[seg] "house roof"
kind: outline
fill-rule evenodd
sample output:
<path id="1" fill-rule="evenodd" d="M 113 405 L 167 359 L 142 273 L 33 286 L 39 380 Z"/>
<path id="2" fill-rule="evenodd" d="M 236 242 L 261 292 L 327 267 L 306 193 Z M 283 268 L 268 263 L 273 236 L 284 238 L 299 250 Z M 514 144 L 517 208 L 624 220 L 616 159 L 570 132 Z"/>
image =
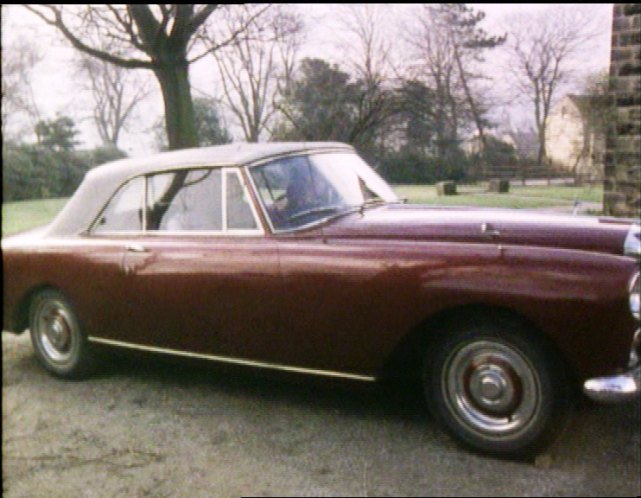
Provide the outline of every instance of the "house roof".
<path id="1" fill-rule="evenodd" d="M 590 95 L 568 94 L 567 97 L 577 108 L 582 115 L 584 116 L 589 113 L 591 109 L 597 108 L 603 105 L 607 99 L 607 96 L 601 95 Z"/>

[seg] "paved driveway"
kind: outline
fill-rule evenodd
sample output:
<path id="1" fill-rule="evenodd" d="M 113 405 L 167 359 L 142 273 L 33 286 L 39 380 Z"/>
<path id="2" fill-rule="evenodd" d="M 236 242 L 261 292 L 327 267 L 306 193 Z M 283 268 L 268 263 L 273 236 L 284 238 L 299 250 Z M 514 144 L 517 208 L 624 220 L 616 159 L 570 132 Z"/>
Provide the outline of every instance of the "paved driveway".
<path id="1" fill-rule="evenodd" d="M 424 411 L 417 392 L 397 386 L 370 388 L 296 380 L 285 381 L 246 373 L 144 359 L 115 359 L 103 373 L 84 382 L 64 382 L 50 377 L 36 364 L 27 335 L 18 338 L 3 332 L 3 494 L 8 497 L 214 497 L 287 495 L 348 496 L 385 495 L 533 495 L 640 496 L 640 403 L 610 406 L 585 406 L 579 409 L 571 428 L 551 450 L 536 463 L 503 461 L 472 454 L 453 443 Z"/>

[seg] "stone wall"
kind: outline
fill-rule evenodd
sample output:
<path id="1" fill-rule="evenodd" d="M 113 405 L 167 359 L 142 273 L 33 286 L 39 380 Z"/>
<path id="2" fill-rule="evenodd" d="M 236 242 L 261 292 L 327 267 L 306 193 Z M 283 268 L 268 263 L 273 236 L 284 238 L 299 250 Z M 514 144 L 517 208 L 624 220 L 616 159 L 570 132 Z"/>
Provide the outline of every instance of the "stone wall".
<path id="1" fill-rule="evenodd" d="M 613 123 L 608 134 L 606 146 L 604 194 L 604 208 L 605 214 L 617 216 L 639 216 L 641 199 L 641 4 L 613 4 L 613 17 L 610 68 L 611 90 L 616 99 L 617 111 L 617 122 Z"/>

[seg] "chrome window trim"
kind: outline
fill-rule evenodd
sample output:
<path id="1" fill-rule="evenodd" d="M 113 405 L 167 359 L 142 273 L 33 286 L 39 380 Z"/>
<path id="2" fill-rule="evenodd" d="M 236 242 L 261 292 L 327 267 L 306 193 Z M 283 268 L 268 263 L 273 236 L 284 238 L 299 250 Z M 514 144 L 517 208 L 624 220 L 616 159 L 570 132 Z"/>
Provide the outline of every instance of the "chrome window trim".
<path id="1" fill-rule="evenodd" d="M 356 154 L 356 152 L 352 146 L 346 146 L 345 147 L 311 148 L 293 151 L 267 156 L 248 163 L 244 166 L 251 168 L 276 160 L 288 157 L 325 153 L 331 153 L 346 152 Z"/>
<path id="2" fill-rule="evenodd" d="M 144 234 L 147 230 L 147 211 L 148 189 L 148 184 L 149 182 L 147 177 L 144 177 L 143 201 L 142 206 L 143 211 L 142 222 L 142 231 Z"/>
<path id="3" fill-rule="evenodd" d="M 167 348 L 157 347 L 125 342 L 93 336 L 89 336 L 88 340 L 95 343 L 138 350 L 206 360 L 252 367 L 315 375 L 328 377 L 349 379 L 370 382 L 377 381 L 376 377 L 348 373 L 329 370 L 315 369 L 306 368 L 261 361 L 244 359 L 225 356 L 205 354 Z"/>
<path id="4" fill-rule="evenodd" d="M 118 187 L 105 203 L 87 229 L 78 234 L 93 238 L 98 238 L 104 236 L 128 236 L 167 235 L 176 236 L 180 235 L 211 236 L 254 236 L 265 235 L 265 228 L 257 213 L 252 197 L 248 195 L 249 202 L 255 222 L 258 228 L 254 229 L 239 229 L 225 230 L 226 226 L 226 172 L 236 173 L 242 186 L 247 193 L 248 186 L 240 173 L 242 166 L 230 163 L 210 166 L 203 165 L 170 167 L 147 173 L 130 176 Z M 96 224 L 115 196 L 130 182 L 140 178 L 144 178 L 143 195 L 143 209 L 146 210 L 148 177 L 160 174 L 164 174 L 184 170 L 195 170 L 198 169 L 220 169 L 222 177 L 221 184 L 223 207 L 222 211 L 223 219 L 223 230 L 148 231 L 146 225 L 146 212 L 142 222 L 142 230 L 121 231 L 105 231 L 98 233 L 94 232 Z"/>
<path id="5" fill-rule="evenodd" d="M 175 237 L 179 236 L 188 237 L 224 237 L 228 236 L 239 237 L 251 237 L 264 236 L 264 232 L 258 229 L 245 230 L 243 229 L 233 230 L 223 231 L 159 231 L 138 232 L 115 231 L 107 232 L 107 231 L 96 234 L 89 235 L 89 237 L 96 240 L 103 236 L 117 236 L 121 237 L 134 235 L 137 237 L 151 237 L 170 236 Z"/>
<path id="6" fill-rule="evenodd" d="M 226 233 L 227 227 L 227 174 L 228 168 L 221 168 L 221 193 L 222 199 L 221 197 L 222 219 L 222 231 Z"/>

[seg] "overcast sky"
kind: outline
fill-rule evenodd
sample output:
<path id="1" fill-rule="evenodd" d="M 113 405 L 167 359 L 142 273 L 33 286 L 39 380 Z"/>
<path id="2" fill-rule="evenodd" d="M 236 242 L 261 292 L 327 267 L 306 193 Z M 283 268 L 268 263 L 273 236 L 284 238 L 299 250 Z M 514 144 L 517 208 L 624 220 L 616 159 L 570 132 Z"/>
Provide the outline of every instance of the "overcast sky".
<path id="1" fill-rule="evenodd" d="M 89 96 L 81 93 L 78 78 L 73 71 L 73 59 L 76 53 L 53 29 L 22 7 L 14 5 L 2 9 L 4 19 L 3 24 L 2 39 L 3 45 L 22 36 L 37 45 L 44 59 L 33 70 L 33 89 L 36 103 L 43 118 L 51 118 L 62 114 L 71 116 L 76 122 L 80 130 L 81 148 L 91 148 L 100 142 L 89 117 L 91 106 Z M 339 46 L 344 34 L 341 22 L 344 17 L 343 6 L 328 4 L 296 4 L 296 8 L 303 14 L 308 29 L 307 40 L 302 55 L 325 58 L 340 65 L 344 62 L 344 49 Z M 143 103 L 131 131 L 123 135 L 120 146 L 131 155 L 139 155 L 147 153 L 153 149 L 153 139 L 149 129 L 155 120 L 163 114 L 163 107 L 157 84 L 153 81 L 154 94 Z M 599 28 L 599 35 L 588 55 L 578 62 L 584 71 L 594 71 L 607 68 L 609 64 L 612 4 L 594 4 L 588 5 L 574 4 L 573 8 L 589 8 L 594 12 L 595 22 Z M 506 17 L 516 12 L 532 13 L 549 7 L 554 4 L 467 4 L 485 12 L 484 29 L 493 34 L 503 34 Z M 215 95 L 217 86 L 211 58 L 205 58 L 192 66 L 190 75 L 194 95 Z M 398 33 L 398 29 L 418 5 L 380 5 L 386 12 L 387 28 L 392 33 Z M 510 115 L 513 122 L 526 119 L 523 109 L 514 107 L 501 111 Z M 234 131 L 233 120 L 228 118 L 236 139 L 240 139 L 239 133 Z"/>

